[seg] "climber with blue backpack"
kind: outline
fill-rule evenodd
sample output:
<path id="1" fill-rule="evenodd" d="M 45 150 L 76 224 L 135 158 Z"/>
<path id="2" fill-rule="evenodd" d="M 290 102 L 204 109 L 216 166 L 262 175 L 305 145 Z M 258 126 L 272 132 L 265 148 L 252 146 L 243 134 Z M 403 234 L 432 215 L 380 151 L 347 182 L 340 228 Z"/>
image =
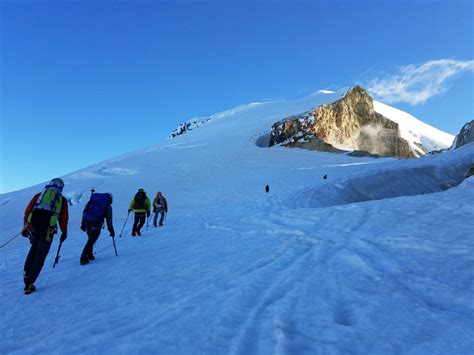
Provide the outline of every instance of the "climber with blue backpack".
<path id="1" fill-rule="evenodd" d="M 41 271 L 51 246 L 54 236 L 57 232 L 57 224 L 59 224 L 62 233 L 60 239 L 60 246 L 67 238 L 68 210 L 68 204 L 62 193 L 64 186 L 63 180 L 59 178 L 54 178 L 49 184 L 45 186 L 42 192 L 35 195 L 29 203 L 25 211 L 24 218 L 24 227 L 21 235 L 29 239 L 31 246 L 24 265 L 24 274 L 23 278 L 25 286 L 24 290 L 25 296 L 37 290 L 34 284 Z"/>
<path id="2" fill-rule="evenodd" d="M 88 239 L 81 255 L 79 264 L 84 265 L 95 259 L 93 252 L 93 247 L 100 235 L 105 219 L 110 236 L 114 239 L 115 235 L 112 219 L 112 204 L 113 198 L 111 193 L 95 193 L 93 189 L 90 199 L 86 205 L 83 214 L 81 225 L 81 230 L 87 233 Z"/>

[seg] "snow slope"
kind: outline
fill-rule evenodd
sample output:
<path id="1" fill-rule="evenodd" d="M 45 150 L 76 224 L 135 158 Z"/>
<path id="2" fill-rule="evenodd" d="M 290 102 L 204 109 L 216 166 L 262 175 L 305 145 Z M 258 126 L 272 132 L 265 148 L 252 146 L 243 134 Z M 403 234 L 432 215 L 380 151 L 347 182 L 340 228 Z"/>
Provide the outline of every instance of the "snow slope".
<path id="1" fill-rule="evenodd" d="M 22 236 L 0 250 L 0 353 L 66 352 L 195 354 L 316 353 L 472 353 L 474 324 L 474 239 L 473 179 L 462 181 L 466 167 L 474 165 L 474 144 L 446 153 L 413 160 L 358 158 L 342 155 L 276 147 L 260 148 L 255 143 L 267 133 L 273 122 L 335 100 L 338 94 L 315 94 L 303 99 L 253 104 L 219 114 L 199 128 L 156 145 L 109 160 L 65 176 L 65 194 L 71 199 L 69 237 L 63 246 L 60 264 L 52 270 L 56 240 L 37 283 L 38 291 L 30 296 L 22 295 L 22 266 L 29 244 Z M 80 217 L 91 188 L 114 193 L 114 222 L 117 235 L 126 219 L 128 204 L 136 190 L 142 187 L 152 196 L 160 189 L 171 206 L 164 228 L 146 230 L 142 238 L 130 238 L 130 219 L 121 238 L 116 238 L 119 256 L 115 257 L 110 238 L 103 232 L 95 247 L 97 260 L 81 267 L 78 259 L 87 237 L 79 230 Z M 40 186 L 0 196 L 0 243 L 7 240 L 21 229 L 23 208 Z M 266 184 L 270 185 L 270 194 L 263 192 Z"/>
<path id="2" fill-rule="evenodd" d="M 421 144 L 430 151 L 445 149 L 449 148 L 452 144 L 454 139 L 453 135 L 447 133 L 437 129 L 419 120 L 413 116 L 403 111 L 374 100 L 374 110 L 393 121 L 397 122 L 399 125 L 401 137 L 408 141 L 412 149 L 422 155 L 426 153 L 416 144 Z"/>

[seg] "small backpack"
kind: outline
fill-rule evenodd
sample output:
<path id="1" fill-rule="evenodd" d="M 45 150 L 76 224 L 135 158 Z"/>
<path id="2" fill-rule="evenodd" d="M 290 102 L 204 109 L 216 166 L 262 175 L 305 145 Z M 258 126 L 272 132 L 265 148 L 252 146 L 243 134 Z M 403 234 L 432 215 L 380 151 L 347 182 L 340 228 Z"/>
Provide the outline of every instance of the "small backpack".
<path id="1" fill-rule="evenodd" d="M 134 203 L 133 207 L 135 210 L 138 209 L 146 209 L 146 203 L 145 205 L 146 199 L 146 193 L 143 191 L 138 191 L 135 196 L 134 199 Z"/>
<path id="2" fill-rule="evenodd" d="M 159 208 L 163 208 L 164 206 L 163 198 L 160 196 L 161 197 L 156 197 L 155 200 L 155 207 Z"/>
<path id="3" fill-rule="evenodd" d="M 61 210 L 62 204 L 62 197 L 61 190 L 55 185 L 47 185 L 43 190 L 37 200 L 31 213 L 28 218 L 29 222 L 33 225 L 37 226 L 48 227 L 56 225 Z"/>
<path id="4" fill-rule="evenodd" d="M 83 213 L 83 217 L 84 221 L 89 222 L 102 222 L 105 215 L 105 211 L 107 206 L 108 198 L 106 193 L 93 193 L 90 198 L 84 209 Z"/>

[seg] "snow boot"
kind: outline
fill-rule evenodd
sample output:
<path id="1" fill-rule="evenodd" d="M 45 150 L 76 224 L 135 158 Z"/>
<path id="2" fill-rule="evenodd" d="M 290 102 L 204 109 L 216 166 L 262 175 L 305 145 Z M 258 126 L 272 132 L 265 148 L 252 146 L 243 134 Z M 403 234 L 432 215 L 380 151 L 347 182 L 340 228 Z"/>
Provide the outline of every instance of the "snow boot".
<path id="1" fill-rule="evenodd" d="M 139 231 L 135 232 L 137 233 L 137 236 L 141 236 L 141 232 Z"/>
<path id="2" fill-rule="evenodd" d="M 92 254 L 88 256 L 89 260 L 90 261 L 94 261 L 96 259 L 94 255 Z"/>
<path id="3" fill-rule="evenodd" d="M 89 263 L 89 259 L 80 259 L 80 265 L 84 265 Z"/>
<path id="4" fill-rule="evenodd" d="M 132 232 L 132 237 L 135 237 L 136 235 L 136 233 L 134 229 Z"/>
<path id="5" fill-rule="evenodd" d="M 36 289 L 35 285 L 32 283 L 28 284 L 30 285 L 25 286 L 24 290 L 24 294 L 27 295 L 28 295 L 34 292 Z"/>

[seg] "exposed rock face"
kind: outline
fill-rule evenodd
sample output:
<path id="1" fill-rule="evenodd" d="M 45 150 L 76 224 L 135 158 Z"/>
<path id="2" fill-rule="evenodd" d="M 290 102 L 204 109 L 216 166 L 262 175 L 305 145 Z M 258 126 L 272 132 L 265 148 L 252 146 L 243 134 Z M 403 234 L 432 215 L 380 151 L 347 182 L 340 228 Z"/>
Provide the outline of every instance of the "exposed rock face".
<path id="1" fill-rule="evenodd" d="M 412 151 L 408 142 L 400 136 L 398 124 L 375 112 L 372 98 L 368 94 L 362 87 L 356 86 L 346 93 L 343 98 L 329 105 L 323 105 L 307 113 L 284 120 L 273 125 L 269 145 L 281 144 L 286 146 L 328 151 L 349 151 L 358 150 L 381 156 L 395 156 L 409 158 L 418 156 Z"/>
<path id="2" fill-rule="evenodd" d="M 456 149 L 469 143 L 474 142 L 474 120 L 472 120 L 464 125 L 460 132 L 456 137 L 453 143 L 452 149 Z"/>
<path id="3" fill-rule="evenodd" d="M 210 121 L 212 119 L 210 118 L 205 118 L 198 120 L 194 120 L 188 121 L 179 125 L 169 136 L 168 138 L 173 138 L 186 133 L 197 128 Z"/>
<path id="4" fill-rule="evenodd" d="M 467 144 L 474 142 L 474 120 L 471 120 L 471 121 L 465 124 L 458 135 L 456 137 L 451 148 L 452 149 L 456 149 L 461 147 Z M 466 174 L 466 178 L 468 178 L 472 176 L 474 176 L 474 166 L 471 166 L 467 172 Z"/>

